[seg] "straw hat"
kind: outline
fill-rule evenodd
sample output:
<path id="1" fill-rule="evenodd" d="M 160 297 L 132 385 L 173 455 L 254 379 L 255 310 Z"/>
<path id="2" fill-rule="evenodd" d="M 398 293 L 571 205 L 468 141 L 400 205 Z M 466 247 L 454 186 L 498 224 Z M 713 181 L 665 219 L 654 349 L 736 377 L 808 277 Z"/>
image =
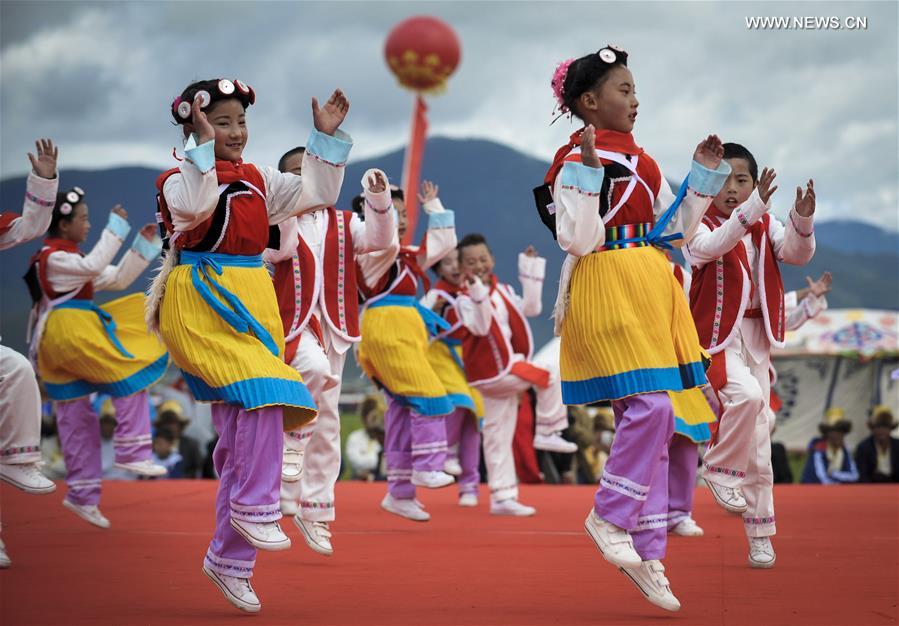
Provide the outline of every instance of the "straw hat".
<path id="1" fill-rule="evenodd" d="M 877 405 L 872 408 L 868 422 L 869 428 L 886 427 L 891 430 L 897 427 L 899 424 L 894 417 L 889 407 L 885 405 Z"/>
<path id="2" fill-rule="evenodd" d="M 160 404 L 157 409 L 157 422 L 160 415 L 167 413 L 173 413 L 181 423 L 188 422 L 191 420 L 185 414 L 182 405 L 176 400 L 167 400 Z"/>
<path id="3" fill-rule="evenodd" d="M 822 435 L 826 435 L 829 431 L 839 431 L 845 433 L 851 432 L 852 423 L 845 418 L 845 413 L 843 409 L 839 407 L 831 407 L 826 410 L 824 417 L 824 421 L 819 425 L 819 429 Z"/>

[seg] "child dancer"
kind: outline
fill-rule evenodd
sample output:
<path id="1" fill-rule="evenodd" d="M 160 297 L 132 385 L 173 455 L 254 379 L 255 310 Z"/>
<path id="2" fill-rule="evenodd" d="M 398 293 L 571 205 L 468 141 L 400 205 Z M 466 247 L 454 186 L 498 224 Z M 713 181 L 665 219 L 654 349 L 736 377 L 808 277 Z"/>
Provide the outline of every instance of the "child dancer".
<path id="1" fill-rule="evenodd" d="M 783 288 L 778 261 L 799 265 L 807 263 L 814 255 L 813 215 L 816 203 L 813 183 L 810 179 L 804 193 L 797 187 L 795 204 L 786 227 L 768 214 L 769 200 L 777 187 L 773 186 L 775 171 L 764 169 L 760 178 L 755 158 L 746 148 L 738 144 L 724 144 L 724 157 L 733 171 L 685 249 L 685 256 L 693 268 L 690 302 L 702 343 L 714 357 L 709 377 L 721 401 L 722 413 L 719 427 L 704 458 L 703 476 L 717 502 L 728 511 L 742 513 L 750 548 L 749 561 L 753 568 L 772 568 L 776 557 L 769 537 L 775 534 L 769 417 L 770 381 L 770 346 L 782 346 L 785 325 Z"/>
<path id="2" fill-rule="evenodd" d="M 433 339 L 428 349 L 428 360 L 454 402 L 456 409 L 445 418 L 448 450 L 444 471 L 458 478 L 460 507 L 476 507 L 478 502 L 480 443 L 479 421 L 484 417 L 483 399 L 479 392 L 468 384 L 462 359 L 462 342 L 458 332 L 466 325 L 482 329 L 483 335 L 488 332 L 492 316 L 487 290 L 477 277 L 470 277 L 464 285 L 458 261 L 458 252 L 454 250 L 432 268 L 440 279 L 422 300 L 422 305 L 444 317 L 452 326 Z"/>
<path id="3" fill-rule="evenodd" d="M 654 160 L 636 144 L 631 134 L 637 114 L 634 79 L 627 67 L 627 53 L 612 45 L 591 54 L 560 64 L 551 83 L 563 112 L 571 112 L 586 124 L 558 152 L 544 182 L 553 186 L 558 242 L 569 255 L 564 264 L 555 316 L 561 339 L 560 367 L 565 404 L 584 404 L 611 399 L 616 421 L 616 434 L 593 507 L 585 523 L 586 530 L 604 556 L 632 580 L 650 602 L 671 611 L 680 609 L 660 562 L 665 553 L 668 506 L 668 448 L 674 429 L 674 416 L 668 392 L 704 385 L 703 356 L 686 301 L 663 253 L 657 247 L 692 233 L 730 169 L 722 163 L 720 140 L 711 135 L 697 146 L 688 180 L 675 198 Z"/>
<path id="4" fill-rule="evenodd" d="M 385 415 L 385 452 L 388 474 L 388 492 L 380 505 L 387 511 L 415 521 L 427 521 L 431 517 L 415 498 L 415 486 L 438 488 L 452 483 L 454 479 L 443 471 L 446 455 L 446 431 L 443 417 L 454 410 L 454 403 L 427 359 L 428 337 L 449 326 L 442 318 L 419 304 L 416 296 L 420 279 L 428 286 L 424 271 L 446 255 L 456 244 L 453 212 L 444 209 L 439 199 L 437 187 L 426 180 L 422 185 L 419 199 L 429 218 L 428 229 L 422 246 L 402 246 L 389 274 L 384 275 L 377 287 L 369 290 L 362 321 L 362 340 L 359 346 L 358 360 L 365 373 L 388 394 L 388 409 Z M 394 197 L 399 240 L 406 228 L 405 207 L 401 197 Z"/>
<path id="5" fill-rule="evenodd" d="M 139 292 L 99 306 L 93 303 L 94 291 L 126 289 L 159 253 L 161 247 L 151 223 L 143 227 L 119 265 L 110 265 L 130 230 L 125 209 L 114 207 L 97 244 L 86 256 L 79 249 L 91 228 L 84 192 L 77 187 L 57 196 L 47 237 L 40 252 L 35 255 L 26 278 L 35 304 L 33 317 L 36 321 L 31 334 L 31 352 L 50 399 L 55 400 L 60 441 L 66 463 L 68 492 L 62 505 L 92 524 L 105 529 L 111 525 L 99 510 L 102 473 L 99 423 L 89 396 L 96 391 L 111 394 L 118 418 L 113 442 L 117 468 L 147 476 L 165 475 L 165 468 L 152 463 L 148 387 L 162 377 L 168 365 L 168 356 L 159 341 L 147 331 L 143 318 L 144 296 Z"/>
<path id="6" fill-rule="evenodd" d="M 40 393 L 32 366 L 24 356 L 0 344 L 0 480 L 32 494 L 48 494 L 56 489 L 55 484 L 42 475 L 37 467 L 41 457 L 39 448 L 41 419 Z M 37 156 L 27 153 L 33 169 L 27 177 L 22 215 L 9 212 L 0 213 L 0 250 L 5 250 L 36 238 L 45 233 L 50 223 L 58 185 L 57 166 L 58 150 L 48 138 L 35 141 Z M 10 568 L 11 561 L 0 538 L 0 568 Z"/>
<path id="7" fill-rule="evenodd" d="M 365 221 L 348 211 L 338 211 L 332 207 L 303 214 L 280 224 L 280 250 L 268 250 L 265 259 L 274 265 L 273 277 L 286 339 L 285 361 L 300 372 L 320 410 L 317 419 L 297 430 L 284 433 L 284 458 L 282 467 L 281 510 L 294 512 L 294 521 L 310 549 L 326 556 L 333 554 L 329 524 L 335 520 L 334 488 L 340 472 L 340 434 L 339 401 L 344 363 L 348 349 L 360 340 L 356 272 L 356 255 L 385 249 L 397 243 L 390 196 L 385 175 L 379 170 L 369 170 L 363 178 Z M 289 153 L 282 158 L 282 166 L 290 166 L 299 158 Z"/>
<path id="8" fill-rule="evenodd" d="M 269 238 L 269 227 L 302 213 L 332 205 L 337 199 L 351 142 L 339 129 L 350 104 L 338 89 L 323 108 L 312 98 L 313 131 L 306 145 L 302 178 L 243 162 L 241 157 L 248 138 L 246 110 L 255 100 L 255 92 L 240 80 L 212 79 L 190 84 L 172 104 L 171 115 L 184 129 L 185 157 L 179 168 L 164 173 L 158 180 L 160 217 L 172 247 L 152 288 L 147 320 L 159 331 L 197 401 L 213 402 L 213 419 L 220 436 L 213 457 L 220 479 L 216 505 L 216 529 L 204 561 L 203 572 L 216 584 L 230 603 L 247 612 L 259 612 L 261 605 L 250 583 L 257 549 L 286 550 L 291 542 L 279 527 L 279 489 L 283 439 L 281 429 L 294 429 L 315 417 L 315 405 L 298 372 L 284 362 L 284 336 L 273 285 L 261 259 Z"/>

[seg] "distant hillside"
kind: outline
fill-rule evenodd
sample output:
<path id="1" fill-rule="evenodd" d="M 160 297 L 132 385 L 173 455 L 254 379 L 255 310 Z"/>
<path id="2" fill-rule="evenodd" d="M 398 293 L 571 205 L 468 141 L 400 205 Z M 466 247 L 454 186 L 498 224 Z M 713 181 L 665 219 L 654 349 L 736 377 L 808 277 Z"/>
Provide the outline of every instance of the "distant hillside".
<path id="1" fill-rule="evenodd" d="M 549 319 L 563 254 L 537 218 L 530 190 L 542 180 L 548 164 L 490 141 L 435 138 L 428 141 L 422 175 L 438 184 L 443 205 L 455 211 L 459 235 L 476 231 L 487 235 L 496 255 L 498 276 L 517 285 L 516 272 L 517 253 L 533 243 L 548 260 L 543 314 L 532 322 L 538 343 L 550 339 L 552 326 Z M 817 224 L 818 252 L 808 268 L 784 268 L 784 278 L 788 289 L 802 287 L 807 273 L 816 276 L 825 269 L 834 273 L 835 289 L 831 299 L 833 307 L 864 307 L 899 309 L 899 235 L 860 222 L 842 221 Z M 96 171 L 62 170 L 62 188 L 78 185 L 86 190 L 93 224 L 89 247 L 99 235 L 112 205 L 120 201 L 128 211 L 135 232 L 141 223 L 154 221 L 156 170 L 131 167 Z M 22 279 L 29 258 L 40 246 L 35 242 L 3 253 L 0 265 L 0 320 L 4 344 L 23 349 L 25 320 L 30 303 Z M 403 151 L 396 151 L 379 157 L 349 164 L 338 206 L 348 209 L 350 198 L 361 190 L 360 179 L 367 168 L 376 166 L 385 170 L 392 181 L 400 179 Z M 24 177 L 0 180 L 0 201 L 4 210 L 19 210 L 24 189 Z M 110 299 L 117 294 L 100 293 L 98 300 Z M 134 289 L 146 286 L 146 279 L 138 279 Z"/>

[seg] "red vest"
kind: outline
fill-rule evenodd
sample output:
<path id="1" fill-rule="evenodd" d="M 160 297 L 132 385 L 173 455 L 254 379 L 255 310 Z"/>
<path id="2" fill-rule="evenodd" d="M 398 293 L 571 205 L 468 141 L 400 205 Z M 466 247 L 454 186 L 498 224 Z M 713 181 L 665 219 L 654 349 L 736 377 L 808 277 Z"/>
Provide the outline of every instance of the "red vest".
<path id="1" fill-rule="evenodd" d="M 712 354 L 720 352 L 725 348 L 747 312 L 755 287 L 752 282 L 751 272 L 744 244 L 740 241 L 733 249 L 720 258 L 699 268 L 693 267 L 690 303 L 701 344 Z M 752 240 L 757 253 L 760 281 L 758 286 L 761 305 L 761 311 L 769 341 L 776 347 L 783 347 L 785 323 L 783 283 L 773 246 L 768 234 L 771 217 L 766 213 L 751 229 Z M 702 220 L 713 231 L 724 222 L 713 206 Z"/>
<path id="2" fill-rule="evenodd" d="M 4 212 L 0 214 L 0 235 L 6 234 L 11 228 L 13 222 L 17 219 L 21 217 L 21 215 L 11 212 Z"/>
<path id="3" fill-rule="evenodd" d="M 52 289 L 47 274 L 47 258 L 54 252 L 61 251 L 78 254 L 84 256 L 75 242 L 63 239 L 50 237 L 45 239 L 43 247 L 31 258 L 30 265 L 37 264 L 37 274 L 42 292 L 51 301 L 66 294 L 56 292 Z M 70 299 L 79 300 L 93 300 L 94 290 L 92 282 L 88 282 Z"/>
<path id="4" fill-rule="evenodd" d="M 261 254 L 267 246 L 269 238 L 268 212 L 265 197 L 265 182 L 259 170 L 253 164 L 235 163 L 217 160 L 216 166 L 220 195 L 219 203 L 212 215 L 197 227 L 187 232 L 175 233 L 171 215 L 162 192 L 166 179 L 179 172 L 178 168 L 165 171 L 157 180 L 159 212 L 158 218 L 171 236 L 170 245 L 177 249 L 197 250 L 238 255 L 252 255 Z"/>
<path id="5" fill-rule="evenodd" d="M 491 294 L 495 291 L 501 296 L 508 312 L 511 331 L 511 341 L 505 338 L 494 314 L 489 333 L 484 337 L 475 336 L 460 326 L 457 337 L 462 340 L 463 360 L 466 375 L 470 383 L 474 385 L 489 383 L 509 373 L 512 369 L 513 364 L 511 360 L 513 354 L 522 354 L 526 362 L 531 358 L 533 351 L 533 340 L 529 325 L 524 315 L 514 303 L 508 286 L 498 283 L 494 276 Z M 446 318 L 455 327 L 458 322 L 458 313 L 453 309 L 448 309 Z"/>
<path id="6" fill-rule="evenodd" d="M 353 213 L 346 211 L 339 211 L 332 207 L 327 209 L 328 222 L 323 249 L 321 272 L 317 271 L 318 261 L 305 241 L 299 236 L 296 252 L 292 257 L 275 265 L 273 278 L 286 339 L 288 343 L 299 337 L 310 321 L 315 303 L 324 289 L 324 304 L 322 310 L 332 330 L 348 341 L 359 341 L 360 335 L 354 248 L 350 225 Z"/>

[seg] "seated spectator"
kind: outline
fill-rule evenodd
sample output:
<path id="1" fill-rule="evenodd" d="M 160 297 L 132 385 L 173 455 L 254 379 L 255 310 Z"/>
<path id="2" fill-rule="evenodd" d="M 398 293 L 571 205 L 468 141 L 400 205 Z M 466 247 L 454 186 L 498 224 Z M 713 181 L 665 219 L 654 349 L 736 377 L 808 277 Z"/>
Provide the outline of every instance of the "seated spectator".
<path id="1" fill-rule="evenodd" d="M 583 414 L 575 413 L 575 438 L 578 444 L 577 457 L 579 480 L 589 484 L 596 484 L 601 476 L 606 462 L 608 458 L 614 434 L 614 415 L 610 406 L 595 406 L 595 416 L 591 419 L 587 410 L 583 409 Z"/>
<path id="2" fill-rule="evenodd" d="M 773 473 L 773 483 L 792 483 L 794 479 L 790 465 L 786 449 L 783 443 L 775 442 L 772 438 L 771 445 L 771 458 Z M 776 428 L 776 426 L 771 431 L 772 437 Z"/>
<path id="3" fill-rule="evenodd" d="M 352 479 L 372 481 L 384 479 L 384 473 L 381 468 L 384 437 L 384 414 L 386 406 L 380 395 L 373 394 L 366 397 L 360 406 L 360 411 L 363 427 L 350 433 L 346 441 L 345 450 L 345 457 L 350 467 Z"/>
<path id="4" fill-rule="evenodd" d="M 831 407 L 825 414 L 825 421 L 818 426 L 823 437 L 813 439 L 809 445 L 808 456 L 802 475 L 801 482 L 807 484 L 840 484 L 857 482 L 859 477 L 856 466 L 844 443 L 845 436 L 851 429 L 852 424 L 845 417 L 843 409 L 836 407 Z"/>
<path id="5" fill-rule="evenodd" d="M 873 408 L 868 423 L 872 435 L 861 442 L 856 449 L 855 458 L 859 473 L 859 481 L 865 483 L 890 482 L 894 483 L 899 482 L 899 439 L 891 436 L 891 431 L 899 425 L 888 407 L 880 405 Z"/>
<path id="6" fill-rule="evenodd" d="M 97 410 L 98 415 L 101 441 L 101 459 L 102 475 L 104 479 L 121 480 L 137 480 L 136 476 L 130 472 L 115 467 L 115 450 L 113 441 L 115 428 L 117 424 L 115 407 L 110 396 L 105 396 L 98 405 Z"/>
<path id="7" fill-rule="evenodd" d="M 199 478 L 203 469 L 203 456 L 198 442 L 193 438 L 183 433 L 189 422 L 189 418 L 184 414 L 182 406 L 176 400 L 169 400 L 164 402 L 158 407 L 155 425 L 157 429 L 163 427 L 170 428 L 175 438 L 175 446 L 181 458 L 181 472 L 178 478 Z"/>
<path id="8" fill-rule="evenodd" d="M 179 478 L 183 477 L 183 459 L 176 447 L 176 436 L 174 430 L 166 425 L 157 427 L 153 440 L 153 459 L 154 463 L 161 465 L 168 470 L 167 478 Z"/>

